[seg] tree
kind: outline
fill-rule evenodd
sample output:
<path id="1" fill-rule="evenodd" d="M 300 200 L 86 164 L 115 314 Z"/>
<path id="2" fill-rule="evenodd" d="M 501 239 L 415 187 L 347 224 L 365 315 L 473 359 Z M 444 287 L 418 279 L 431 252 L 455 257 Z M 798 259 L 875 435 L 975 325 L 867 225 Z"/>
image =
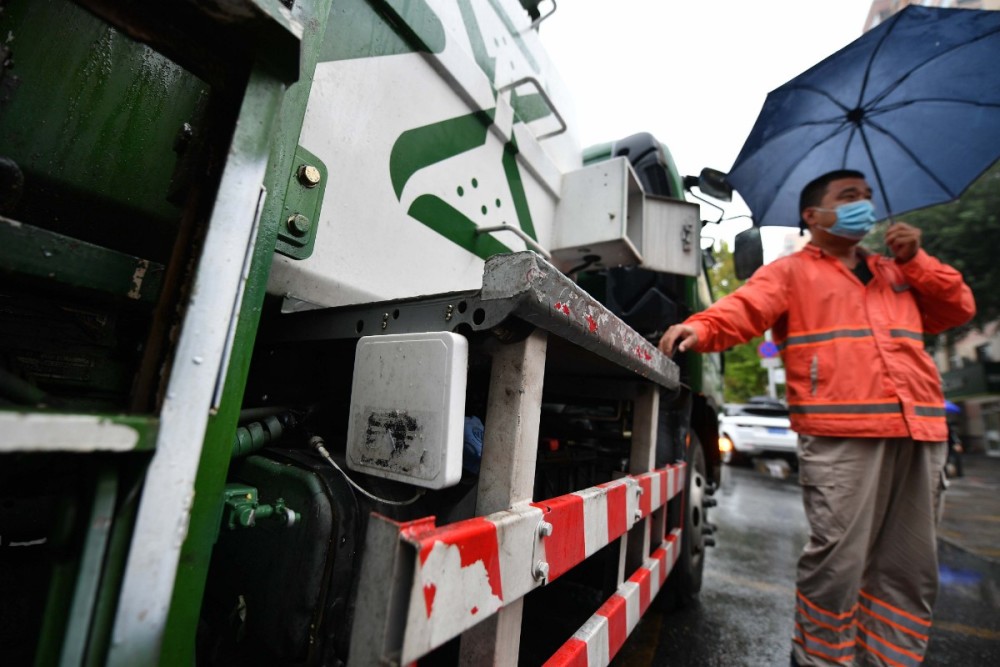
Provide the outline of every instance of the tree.
<path id="1" fill-rule="evenodd" d="M 724 352 L 724 401 L 729 402 L 744 402 L 751 396 L 766 395 L 768 382 L 766 370 L 761 367 L 757 347 L 763 341 L 763 337 L 757 337 L 747 343 L 735 346 Z M 710 271 L 714 295 L 717 300 L 735 291 L 744 282 L 736 278 L 732 252 L 724 247 L 715 253 L 716 263 Z"/>
<path id="2" fill-rule="evenodd" d="M 972 324 L 979 327 L 1000 317 L 1000 290 L 995 289 L 1000 283 L 1000 265 L 995 254 L 1000 246 L 1000 161 L 982 175 L 957 201 L 906 214 L 899 218 L 923 230 L 922 245 L 927 252 L 960 271 L 975 295 L 978 313 Z M 884 229 L 873 235 L 864 244 L 874 251 L 885 252 Z M 965 329 L 955 329 L 952 334 L 961 333 Z"/>
<path id="3" fill-rule="evenodd" d="M 981 326 L 1000 317 L 1000 294 L 995 287 L 1000 284 L 1000 266 L 996 254 L 1000 244 L 1000 161 L 970 187 L 968 191 L 956 202 L 916 212 L 908 216 L 911 222 L 923 230 L 923 244 L 928 252 L 961 271 L 975 296 L 977 304 L 977 315 L 974 323 Z"/>

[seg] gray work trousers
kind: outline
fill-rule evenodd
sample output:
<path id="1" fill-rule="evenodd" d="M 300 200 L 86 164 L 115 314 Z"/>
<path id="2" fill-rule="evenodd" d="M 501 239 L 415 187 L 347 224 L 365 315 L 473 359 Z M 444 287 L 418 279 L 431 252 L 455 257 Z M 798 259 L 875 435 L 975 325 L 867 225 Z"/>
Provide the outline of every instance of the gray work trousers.
<path id="1" fill-rule="evenodd" d="M 927 644 L 938 583 L 936 536 L 947 448 L 945 443 L 916 442 L 910 439 L 831 438 L 799 435 L 799 476 L 811 535 L 798 563 L 793 655 L 800 665 L 885 665 L 893 667 L 920 667 Z"/>

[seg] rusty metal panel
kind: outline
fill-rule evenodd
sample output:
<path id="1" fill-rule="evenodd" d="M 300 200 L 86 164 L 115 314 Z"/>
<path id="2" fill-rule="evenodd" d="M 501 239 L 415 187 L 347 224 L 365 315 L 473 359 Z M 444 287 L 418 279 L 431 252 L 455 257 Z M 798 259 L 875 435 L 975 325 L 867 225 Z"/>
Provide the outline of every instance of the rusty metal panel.
<path id="1" fill-rule="evenodd" d="M 481 298 L 484 303 L 499 300 L 514 301 L 513 314 L 522 319 L 595 353 L 656 383 L 671 389 L 679 387 L 679 370 L 676 364 L 589 294 L 550 264 L 531 252 L 492 256 L 486 263 Z"/>
<path id="2" fill-rule="evenodd" d="M 283 325 L 268 336 L 269 343 L 356 338 L 365 335 L 438 331 L 474 332 L 491 331 L 503 340 L 519 340 L 534 327 L 549 331 L 549 357 L 553 364 L 561 364 L 563 354 L 572 357 L 566 365 L 574 369 L 574 375 L 586 375 L 594 365 L 593 355 L 579 355 L 572 347 L 583 349 L 608 362 L 598 373 L 634 379 L 636 375 L 672 390 L 680 386 L 679 367 L 642 336 L 553 266 L 534 253 L 526 252 L 492 256 L 485 264 L 482 290 L 459 292 L 355 306 L 310 310 L 287 314 Z M 557 345 L 561 340 L 573 345 Z"/>

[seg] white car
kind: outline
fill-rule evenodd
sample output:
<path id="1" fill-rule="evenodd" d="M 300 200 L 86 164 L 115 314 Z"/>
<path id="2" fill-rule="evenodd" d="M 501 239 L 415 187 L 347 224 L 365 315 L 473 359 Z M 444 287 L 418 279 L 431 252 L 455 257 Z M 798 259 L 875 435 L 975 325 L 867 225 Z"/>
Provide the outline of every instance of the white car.
<path id="1" fill-rule="evenodd" d="M 764 454 L 777 454 L 789 459 L 796 455 L 797 435 L 790 427 L 788 408 L 783 402 L 765 397 L 753 397 L 745 404 L 724 404 L 724 413 L 719 420 L 719 446 L 722 460 L 727 463 L 746 462 L 752 457 Z"/>

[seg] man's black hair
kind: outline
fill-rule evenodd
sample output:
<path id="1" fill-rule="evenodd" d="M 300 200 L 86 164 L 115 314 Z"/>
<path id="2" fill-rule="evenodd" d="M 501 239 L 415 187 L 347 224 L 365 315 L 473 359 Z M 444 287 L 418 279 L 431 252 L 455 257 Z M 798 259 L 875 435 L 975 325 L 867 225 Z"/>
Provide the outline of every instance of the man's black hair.
<path id="1" fill-rule="evenodd" d="M 799 224 L 800 232 L 805 232 L 806 226 L 801 215 L 805 209 L 819 205 L 826 193 L 828 185 L 834 181 L 849 178 L 855 178 L 866 179 L 865 175 L 859 171 L 847 169 L 841 169 L 826 173 L 808 183 L 802 190 L 800 194 L 799 206 L 800 218 Z"/>

